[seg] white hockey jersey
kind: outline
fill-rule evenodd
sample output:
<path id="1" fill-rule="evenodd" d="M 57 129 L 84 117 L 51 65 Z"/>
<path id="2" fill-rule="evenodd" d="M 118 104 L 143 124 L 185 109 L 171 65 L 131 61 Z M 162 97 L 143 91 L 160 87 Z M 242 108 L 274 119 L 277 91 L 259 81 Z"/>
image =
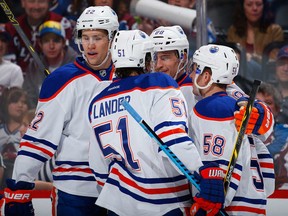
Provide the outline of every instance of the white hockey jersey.
<path id="1" fill-rule="evenodd" d="M 230 185 L 227 192 L 225 200 L 225 210 L 230 215 L 265 215 L 267 198 L 274 189 L 274 174 L 273 161 L 269 153 L 263 143 L 255 137 L 250 139 L 245 135 L 232 176 Z M 196 104 L 191 114 L 192 130 L 192 136 L 199 151 L 201 157 L 204 164 L 213 161 L 217 162 L 226 171 L 228 167 L 238 133 L 234 124 L 234 113 L 236 102 L 232 97 L 228 96 L 226 92 L 218 92 L 211 96 L 203 99 Z"/>
<path id="2" fill-rule="evenodd" d="M 44 82 L 40 94 L 35 117 L 31 123 L 26 133 L 21 140 L 20 147 L 14 168 L 13 179 L 31 182 L 35 179 L 43 163 L 52 157 L 57 151 L 56 166 L 53 171 L 53 183 L 56 188 L 70 194 L 82 196 L 94 197 L 98 196 L 95 180 L 88 163 L 89 133 L 87 110 L 88 108 L 88 101 L 91 100 L 92 92 L 95 94 L 100 91 L 100 80 L 103 87 L 111 82 L 114 71 L 112 64 L 108 69 L 99 71 L 93 71 L 87 67 L 83 58 L 79 57 L 75 62 L 61 67 L 49 75 Z"/>
<path id="3" fill-rule="evenodd" d="M 186 178 L 170 161 L 160 149 L 158 145 L 129 114 L 119 102 L 126 99 L 130 104 L 173 152 L 191 172 L 198 169 L 202 164 L 196 148 L 187 134 L 186 102 L 176 82 L 168 75 L 161 73 L 151 73 L 115 81 L 100 94 L 94 98 L 89 107 L 90 122 L 93 128 L 89 152 L 89 161 L 99 185 L 103 186 L 96 203 L 120 215 L 127 216 L 160 216 L 174 209 L 191 205 L 191 199 Z"/>

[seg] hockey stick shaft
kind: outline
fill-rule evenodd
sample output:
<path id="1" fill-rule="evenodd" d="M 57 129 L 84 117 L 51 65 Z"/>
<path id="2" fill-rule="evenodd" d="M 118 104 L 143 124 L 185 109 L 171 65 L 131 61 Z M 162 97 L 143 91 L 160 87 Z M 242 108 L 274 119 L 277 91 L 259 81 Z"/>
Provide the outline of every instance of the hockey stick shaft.
<path id="1" fill-rule="evenodd" d="M 168 146 L 163 143 L 163 142 L 158 136 L 150 127 L 141 117 L 127 101 L 123 100 L 122 103 L 122 104 L 129 113 L 140 125 L 148 134 L 149 136 L 155 140 L 163 151 L 173 162 L 187 178 L 199 191 L 200 189 L 199 184 L 192 174 L 178 158 L 169 148 Z"/>
<path id="2" fill-rule="evenodd" d="M 232 174 L 237 161 L 238 156 L 246 130 L 252 110 L 258 89 L 261 83 L 262 82 L 258 80 L 254 80 L 246 108 L 246 110 L 243 116 L 243 117 L 238 134 L 235 142 L 233 152 L 231 158 L 229 162 L 227 171 L 224 180 L 224 186 L 225 192 L 227 192 L 229 185 L 231 181 Z"/>
<path id="3" fill-rule="evenodd" d="M 190 183 L 192 183 L 194 187 L 198 189 L 199 192 L 200 190 L 199 182 L 198 182 L 193 175 L 185 166 L 180 160 L 159 137 L 151 128 L 141 117 L 131 105 L 125 100 L 124 99 L 121 103 L 124 107 L 129 113 L 144 130 L 146 131 L 149 136 L 155 140 L 162 150 L 177 167 L 186 177 Z M 224 216 L 228 214 L 223 210 L 220 210 L 220 214 Z"/>
<path id="4" fill-rule="evenodd" d="M 43 63 L 37 53 L 32 46 L 31 43 L 24 32 L 23 31 L 18 22 L 15 18 L 14 15 L 7 4 L 5 0 L 0 0 L 0 4 L 9 20 L 15 28 L 17 32 L 18 33 L 25 44 L 25 45 L 31 54 L 38 66 L 41 71 L 43 71 L 46 76 L 50 74 L 49 70 L 45 67 Z"/>

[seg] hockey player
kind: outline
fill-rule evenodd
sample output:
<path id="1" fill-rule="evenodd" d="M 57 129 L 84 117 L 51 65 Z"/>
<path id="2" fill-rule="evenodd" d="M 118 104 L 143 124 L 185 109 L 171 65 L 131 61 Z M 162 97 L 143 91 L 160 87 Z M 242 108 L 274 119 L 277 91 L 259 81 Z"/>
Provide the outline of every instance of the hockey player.
<path id="1" fill-rule="evenodd" d="M 188 108 L 188 114 L 192 109 L 197 101 L 197 97 L 192 94 L 192 81 L 190 77 L 185 73 L 188 65 L 189 47 L 189 43 L 185 34 L 183 30 L 180 26 L 177 25 L 173 26 L 161 26 L 157 28 L 151 33 L 150 37 L 153 43 L 153 52 L 152 56 L 154 67 L 155 72 L 163 72 L 169 75 L 176 80 L 186 100 Z"/>
<path id="2" fill-rule="evenodd" d="M 234 50 L 229 47 L 211 44 L 200 47 L 193 55 L 193 68 L 191 76 L 194 82 L 193 93 L 204 98 L 196 104 L 191 115 L 191 122 L 193 122 L 192 132 L 192 136 L 198 149 L 204 164 L 213 162 L 217 162 L 222 169 L 226 170 L 233 151 L 235 141 L 238 133 L 234 125 L 234 111 L 238 108 L 237 101 L 228 95 L 226 91 L 227 85 L 231 84 L 233 79 L 238 73 L 239 64 Z M 274 191 L 274 176 L 273 161 L 266 147 L 256 136 L 245 136 L 239 154 L 236 165 L 234 168 L 231 180 L 225 199 L 225 210 L 230 215 L 266 215 L 265 210 L 268 196 Z"/>
<path id="3" fill-rule="evenodd" d="M 153 54 L 154 70 L 158 72 L 163 72 L 174 78 L 177 82 L 187 102 L 187 111 L 189 116 L 194 106 L 201 96 L 193 94 L 193 83 L 191 79 L 187 74 L 191 69 L 187 59 L 189 47 L 187 38 L 184 32 L 180 26 L 162 26 L 155 29 L 150 36 L 153 42 Z M 250 119 L 248 127 L 250 130 L 246 132 L 249 134 L 253 132 L 254 134 L 258 135 L 261 140 L 264 141 L 269 137 L 273 129 L 273 121 L 269 121 L 274 118 L 268 107 L 264 105 L 256 107 L 255 112 L 255 119 Z M 233 81 L 231 84 L 227 85 L 226 91 L 228 95 L 238 100 L 239 104 L 244 107 L 236 114 L 236 127 L 239 128 L 245 109 L 245 102 L 248 98 L 244 98 L 245 94 Z"/>
<path id="4" fill-rule="evenodd" d="M 201 178 L 200 187 L 207 193 L 199 193 L 196 199 L 200 206 L 209 212 L 209 215 L 215 215 L 221 207 L 224 199 L 222 172 L 218 167 L 210 163 L 203 167 L 196 148 L 192 141 L 187 134 L 186 102 L 176 82 L 168 75 L 161 73 L 153 73 L 145 74 L 144 70 L 145 60 L 145 54 L 152 51 L 152 44 L 148 35 L 138 29 L 128 31 L 118 31 L 111 46 L 112 59 L 115 66 L 117 79 L 91 101 L 88 114 L 93 129 L 91 135 L 89 153 L 89 162 L 98 183 L 102 188 L 96 204 L 108 209 L 108 215 L 142 216 L 147 215 L 159 216 L 184 215 L 184 207 L 191 207 L 191 197 L 185 176 L 171 163 L 169 158 L 163 153 L 159 147 L 124 108 L 121 104 L 121 100 L 127 100 L 154 130 L 157 134 L 181 160 L 191 172 L 200 170 Z M 203 174 L 211 171 L 220 173 L 214 176 Z"/>
<path id="5" fill-rule="evenodd" d="M 56 153 L 56 166 L 53 171 L 52 211 L 53 215 L 66 215 L 89 216 L 101 215 L 102 208 L 95 205 L 98 194 L 94 177 L 89 167 L 88 160 L 89 136 L 88 118 L 85 118 L 85 112 L 93 91 L 94 96 L 99 90 L 100 83 L 110 83 L 114 74 L 114 68 L 112 64 L 111 57 L 109 50 L 114 34 L 118 29 L 118 18 L 115 12 L 108 6 L 90 7 L 85 9 L 77 21 L 76 30 L 76 42 L 83 57 L 78 57 L 74 63 L 68 64 L 57 69 L 46 78 L 42 86 L 40 94 L 35 117 L 21 141 L 19 151 L 15 163 L 13 178 L 8 180 L 8 188 L 5 189 L 5 195 L 6 203 L 5 207 L 6 215 L 35 215 L 31 201 L 31 191 L 34 186 L 33 182 L 43 163 L 49 159 Z M 17 198 L 22 197 L 23 200 Z"/>

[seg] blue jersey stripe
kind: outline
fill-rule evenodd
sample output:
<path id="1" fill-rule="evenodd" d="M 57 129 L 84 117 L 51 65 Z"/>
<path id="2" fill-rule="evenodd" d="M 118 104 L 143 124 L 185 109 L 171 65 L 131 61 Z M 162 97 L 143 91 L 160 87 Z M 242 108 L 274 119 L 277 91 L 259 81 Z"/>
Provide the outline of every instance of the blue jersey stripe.
<path id="1" fill-rule="evenodd" d="M 268 200 L 260 199 L 252 199 L 244 197 L 239 197 L 235 196 L 232 201 L 238 201 L 245 202 L 251 204 L 251 203 L 254 204 L 266 205 L 267 201 Z"/>
<path id="2" fill-rule="evenodd" d="M 23 139 L 33 142 L 37 142 L 49 147 L 55 150 L 57 149 L 57 146 L 52 143 L 48 141 L 43 139 L 39 139 L 25 134 L 23 137 Z"/>
<path id="3" fill-rule="evenodd" d="M 47 160 L 47 158 L 46 158 L 34 153 L 25 151 L 26 150 L 20 150 L 18 153 L 18 155 L 22 155 L 30 157 L 38 160 L 42 162 L 46 162 Z"/>
<path id="4" fill-rule="evenodd" d="M 95 182 L 95 180 L 94 176 L 90 176 L 86 177 L 73 175 L 65 175 L 57 176 L 53 175 L 53 180 L 57 181 L 58 180 L 64 181 L 67 180 L 75 180 L 86 181 L 90 181 Z"/>
<path id="5" fill-rule="evenodd" d="M 89 163 L 86 161 L 74 162 L 76 161 L 57 161 L 55 162 L 57 166 L 67 165 L 74 166 L 89 166 Z"/>

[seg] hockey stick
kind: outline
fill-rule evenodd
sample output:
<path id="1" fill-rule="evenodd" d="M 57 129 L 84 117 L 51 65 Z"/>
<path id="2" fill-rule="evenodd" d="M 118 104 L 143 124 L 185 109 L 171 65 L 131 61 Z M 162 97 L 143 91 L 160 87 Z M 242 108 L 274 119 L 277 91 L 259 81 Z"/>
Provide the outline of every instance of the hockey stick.
<path id="1" fill-rule="evenodd" d="M 23 41 L 37 64 L 40 70 L 43 71 L 46 76 L 50 74 L 49 70 L 45 67 L 38 55 L 32 46 L 29 40 L 23 31 L 18 22 L 15 18 L 14 15 L 7 4 L 5 0 L 0 0 L 0 4 L 4 11 L 6 15 L 12 24 L 13 25 Z"/>
<path id="2" fill-rule="evenodd" d="M 247 105 L 246 108 L 240 127 L 239 132 L 236 139 L 232 155 L 228 165 L 228 167 L 224 180 L 224 187 L 225 193 L 227 192 L 229 185 L 231 181 L 232 173 L 236 164 L 236 163 L 240 149 L 245 133 L 252 110 L 256 96 L 259 86 L 262 82 L 258 80 L 254 80 Z"/>
<path id="3" fill-rule="evenodd" d="M 159 137 L 151 128 L 141 117 L 131 105 L 125 100 L 124 99 L 121 103 L 124 107 L 129 113 L 140 125 L 147 133 L 150 137 L 154 139 L 163 151 L 172 161 L 186 177 L 190 183 L 192 183 L 194 187 L 198 189 L 199 192 L 200 190 L 199 182 L 195 179 L 194 175 L 190 172 L 180 160 L 169 148 Z M 220 214 L 224 216 L 228 214 L 223 210 L 220 210 Z"/>

